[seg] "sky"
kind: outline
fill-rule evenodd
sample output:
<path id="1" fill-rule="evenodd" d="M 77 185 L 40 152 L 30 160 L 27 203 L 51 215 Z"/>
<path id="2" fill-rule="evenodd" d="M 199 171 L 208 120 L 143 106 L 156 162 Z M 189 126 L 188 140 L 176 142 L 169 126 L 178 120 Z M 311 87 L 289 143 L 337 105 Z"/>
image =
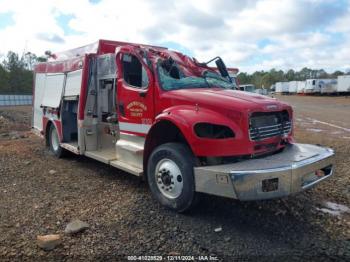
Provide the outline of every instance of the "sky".
<path id="1" fill-rule="evenodd" d="M 182 52 L 203 62 L 207 61 L 216 56 L 221 56 L 228 67 L 238 67 L 240 71 L 252 73 L 257 70 L 281 69 L 286 70 L 291 68 L 297 70 L 306 67 L 317 69 L 324 69 L 329 72 L 337 70 L 350 71 L 350 0 L 180 0 L 174 1 L 152 0 L 32 0 L 0 0 L 0 56 L 4 56 L 10 50 L 22 54 L 29 51 L 42 56 L 47 49 L 54 53 L 81 46 L 103 39 L 133 42 L 165 46 Z"/>

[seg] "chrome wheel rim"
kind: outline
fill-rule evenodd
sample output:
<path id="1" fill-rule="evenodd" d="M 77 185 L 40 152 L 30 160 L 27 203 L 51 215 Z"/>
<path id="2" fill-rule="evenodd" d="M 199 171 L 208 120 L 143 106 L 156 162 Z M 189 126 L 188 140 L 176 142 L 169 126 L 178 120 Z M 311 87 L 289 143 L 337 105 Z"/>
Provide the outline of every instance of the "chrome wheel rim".
<path id="1" fill-rule="evenodd" d="M 57 130 L 53 128 L 51 132 L 51 144 L 54 151 L 57 151 L 59 148 L 59 142 L 58 135 L 56 131 Z"/>
<path id="2" fill-rule="evenodd" d="M 155 171 L 155 178 L 157 186 L 160 192 L 166 197 L 172 199 L 176 198 L 182 193 L 183 185 L 183 177 L 181 172 L 179 168 L 175 162 L 169 159 L 162 159 L 157 163 Z"/>

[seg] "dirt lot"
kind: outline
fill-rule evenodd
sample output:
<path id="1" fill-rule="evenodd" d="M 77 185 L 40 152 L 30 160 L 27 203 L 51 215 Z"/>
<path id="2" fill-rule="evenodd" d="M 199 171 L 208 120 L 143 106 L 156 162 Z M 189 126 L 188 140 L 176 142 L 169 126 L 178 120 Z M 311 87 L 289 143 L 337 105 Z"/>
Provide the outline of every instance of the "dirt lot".
<path id="1" fill-rule="evenodd" d="M 200 256 L 211 255 L 219 260 L 228 261 L 239 260 L 284 261 L 350 261 L 350 214 L 347 209 L 350 205 L 350 98 L 285 97 L 281 98 L 295 106 L 296 124 L 296 137 L 299 142 L 327 145 L 335 149 L 337 154 L 336 161 L 337 168 L 333 177 L 311 190 L 283 199 L 245 203 L 206 195 L 198 207 L 188 214 L 182 215 L 166 210 L 153 200 L 146 184 L 135 177 L 84 157 L 73 156 L 63 159 L 56 159 L 49 153 L 41 139 L 30 133 L 28 126 L 30 122 L 30 107 L 0 108 L 0 261 L 29 260 L 60 260 L 69 261 L 86 260 L 90 261 L 101 260 L 125 261 L 129 255 L 162 255 L 165 259 L 167 255 Z M 36 244 L 36 235 L 51 234 L 62 234 L 62 244 L 51 251 L 42 251 Z M 75 236 L 63 235 L 66 224 L 75 218 L 88 222 L 90 229 Z M 214 232 L 221 226 L 222 231 Z M 334 202 L 345 206 L 335 206 Z"/>

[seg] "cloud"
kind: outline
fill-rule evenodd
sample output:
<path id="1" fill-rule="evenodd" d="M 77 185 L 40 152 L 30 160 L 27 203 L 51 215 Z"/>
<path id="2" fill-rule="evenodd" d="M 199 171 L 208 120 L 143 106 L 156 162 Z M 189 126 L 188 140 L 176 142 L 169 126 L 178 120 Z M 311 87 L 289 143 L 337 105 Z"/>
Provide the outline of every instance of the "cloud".
<path id="1" fill-rule="evenodd" d="M 350 5 L 348 2 L 347 4 L 344 4 L 343 8 L 344 10 L 344 14 L 341 16 L 336 17 L 327 27 L 326 30 L 330 32 L 336 32 L 345 33 L 349 33 L 350 31 L 350 25 L 349 27 L 350 21 Z"/>
<path id="2" fill-rule="evenodd" d="M 350 0 L 245 0 L 228 1 L 224 0 L 180 0 L 176 1 L 148 0 L 141 1 L 131 0 L 125 1 L 103 0 L 99 1 L 77 0 L 56 0 L 36 1 L 0 0 L 0 25 L 3 20 L 1 14 L 10 13 L 13 21 L 5 27 L 0 27 L 0 54 L 11 50 L 21 53 L 25 50 L 41 54 L 46 50 L 60 51 L 88 44 L 102 38 L 160 45 L 165 44 L 172 48 L 180 49 L 204 62 L 217 55 L 222 57 L 228 65 L 246 71 L 277 69 L 300 68 L 307 66 L 332 70 L 349 67 L 350 25 Z"/>
<path id="3" fill-rule="evenodd" d="M 63 38 L 56 34 L 44 33 L 38 33 L 37 36 L 38 39 L 41 40 L 54 43 L 63 43 L 65 42 L 64 38 Z"/>
<path id="4" fill-rule="evenodd" d="M 180 14 L 180 21 L 186 25 L 193 27 L 199 28 L 200 29 L 204 28 L 208 29 L 213 28 L 219 28 L 226 25 L 225 24 L 224 19 L 213 14 L 210 14 L 194 8 L 192 10 L 188 9 Z"/>

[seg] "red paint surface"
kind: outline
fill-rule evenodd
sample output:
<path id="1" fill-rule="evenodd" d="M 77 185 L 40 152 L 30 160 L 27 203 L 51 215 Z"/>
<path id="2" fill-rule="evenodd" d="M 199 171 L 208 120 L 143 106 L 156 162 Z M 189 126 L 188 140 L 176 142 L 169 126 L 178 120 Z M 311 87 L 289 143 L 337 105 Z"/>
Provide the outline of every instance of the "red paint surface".
<path id="1" fill-rule="evenodd" d="M 83 64 L 82 79 L 81 86 L 81 90 L 79 98 L 78 118 L 78 120 L 83 120 L 84 118 L 84 113 L 86 102 L 87 93 L 89 77 L 89 60 L 92 55 L 85 55 L 84 57 Z"/>

